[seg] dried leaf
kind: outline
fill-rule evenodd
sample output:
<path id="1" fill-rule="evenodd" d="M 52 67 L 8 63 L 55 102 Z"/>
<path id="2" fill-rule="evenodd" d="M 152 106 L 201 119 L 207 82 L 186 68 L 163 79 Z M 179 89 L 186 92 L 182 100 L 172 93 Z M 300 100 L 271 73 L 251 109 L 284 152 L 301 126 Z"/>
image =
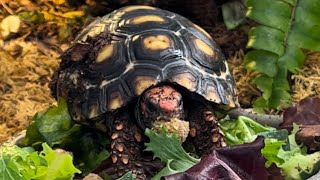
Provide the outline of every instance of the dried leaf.
<path id="1" fill-rule="evenodd" d="M 66 0 L 53 0 L 53 3 L 57 5 L 61 5 L 67 2 L 64 1 Z"/>
<path id="2" fill-rule="evenodd" d="M 320 134 L 320 118 L 319 114 L 320 110 L 320 99 L 319 97 L 315 97 L 313 98 L 305 98 L 295 105 L 289 108 L 284 111 L 283 122 L 280 126 L 281 128 L 285 128 L 289 130 L 289 132 L 292 128 L 294 122 L 295 123 L 299 125 L 301 129 L 301 130 L 297 135 L 297 141 L 299 141 L 307 145 L 310 150 L 319 150 L 320 148 L 319 138 Z"/>
<path id="3" fill-rule="evenodd" d="M 63 17 L 72 19 L 78 17 L 83 17 L 85 15 L 84 11 L 79 11 L 81 10 L 77 11 L 72 11 L 65 13 L 62 15 Z"/>
<path id="4" fill-rule="evenodd" d="M 48 12 L 44 11 L 42 11 L 44 17 L 46 21 L 51 21 L 55 19 L 55 16 L 52 14 Z"/>
<path id="5" fill-rule="evenodd" d="M 297 140 L 304 143 L 309 149 L 309 150 L 313 151 L 320 150 L 320 125 L 311 125 L 313 126 L 309 126 L 303 127 L 297 135 Z"/>

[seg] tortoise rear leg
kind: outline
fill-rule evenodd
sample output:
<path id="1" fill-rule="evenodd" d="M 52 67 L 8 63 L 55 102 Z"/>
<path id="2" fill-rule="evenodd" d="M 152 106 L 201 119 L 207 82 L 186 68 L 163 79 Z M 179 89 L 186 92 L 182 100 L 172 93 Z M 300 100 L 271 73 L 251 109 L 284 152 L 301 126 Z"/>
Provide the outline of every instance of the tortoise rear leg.
<path id="1" fill-rule="evenodd" d="M 190 129 L 189 136 L 190 140 L 194 145 L 198 155 L 202 156 L 211 152 L 215 149 L 217 148 L 226 146 L 223 133 L 219 126 L 218 120 L 214 113 L 212 109 L 204 104 L 199 102 L 199 103 L 194 106 L 193 107 L 188 113 L 188 119 L 190 122 Z"/>
<path id="2" fill-rule="evenodd" d="M 115 116 L 115 120 L 111 128 L 111 158 L 114 168 L 116 172 L 116 177 L 120 177 L 124 175 L 127 171 L 132 171 L 133 175 L 136 176 L 136 179 L 145 179 L 146 177 L 145 173 L 142 167 L 136 161 L 140 158 L 142 151 L 143 146 L 141 130 L 133 123 L 132 115 L 125 111 L 121 111 Z"/>

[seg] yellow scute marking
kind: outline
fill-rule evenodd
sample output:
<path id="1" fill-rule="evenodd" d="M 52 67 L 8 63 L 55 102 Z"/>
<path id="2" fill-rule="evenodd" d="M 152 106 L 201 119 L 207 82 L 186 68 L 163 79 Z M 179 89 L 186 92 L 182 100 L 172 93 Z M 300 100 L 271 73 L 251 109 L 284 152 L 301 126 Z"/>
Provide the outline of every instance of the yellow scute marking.
<path id="1" fill-rule="evenodd" d="M 91 107 L 89 107 L 90 109 L 89 117 L 90 119 L 98 116 L 98 109 L 97 105 L 91 105 Z"/>
<path id="2" fill-rule="evenodd" d="M 144 91 L 151 86 L 156 84 L 156 80 L 150 77 L 144 76 L 140 76 L 138 77 L 137 77 L 134 83 L 135 85 L 135 91 L 136 95 L 139 95 Z"/>
<path id="3" fill-rule="evenodd" d="M 109 44 L 105 46 L 100 50 L 96 59 L 96 62 L 99 63 L 104 61 L 111 57 L 113 54 L 114 44 Z"/>
<path id="4" fill-rule="evenodd" d="M 212 38 L 208 33 L 208 31 L 207 33 L 204 29 L 199 26 L 195 24 L 193 24 L 195 28 L 204 34 L 209 38 L 212 39 Z"/>
<path id="5" fill-rule="evenodd" d="M 195 80 L 193 76 L 188 73 L 182 73 L 184 74 L 179 74 L 174 76 L 173 79 L 173 81 L 185 87 L 189 90 L 191 91 L 195 91 L 196 89 L 196 83 L 194 82 Z"/>
<path id="6" fill-rule="evenodd" d="M 206 89 L 206 96 L 205 96 L 207 100 L 212 101 L 218 103 L 220 103 L 221 102 L 221 98 L 220 98 L 218 93 L 215 88 L 216 87 L 210 86 Z"/>
<path id="7" fill-rule="evenodd" d="M 129 6 L 125 8 L 124 7 L 123 11 L 128 12 L 141 9 L 155 10 L 156 8 L 149 6 Z"/>
<path id="8" fill-rule="evenodd" d="M 139 24 L 147 22 L 163 22 L 166 20 L 162 18 L 162 17 L 154 15 L 145 15 L 143 16 L 139 16 L 131 19 L 130 22 L 130 23 L 135 24 Z"/>
<path id="9" fill-rule="evenodd" d="M 239 105 L 238 102 L 237 97 L 235 101 L 232 95 L 229 95 L 228 98 L 229 102 L 229 106 L 231 107 L 235 107 Z"/>
<path id="10" fill-rule="evenodd" d="M 112 98 L 111 98 L 110 102 L 108 104 L 109 107 L 107 108 L 110 110 L 114 110 L 122 106 L 123 102 L 122 98 L 120 96 L 116 96 Z"/>
<path id="11" fill-rule="evenodd" d="M 214 51 L 211 47 L 201 40 L 199 39 L 195 39 L 194 42 L 195 40 L 195 44 L 197 48 L 207 55 L 212 56 L 214 56 L 215 52 Z"/>
<path id="12" fill-rule="evenodd" d="M 171 42 L 170 38 L 164 35 L 158 35 L 156 36 L 151 36 L 144 38 L 143 43 L 143 44 L 146 49 L 153 50 L 161 50 L 169 48 L 171 46 Z"/>
<path id="13" fill-rule="evenodd" d="M 99 34 L 104 31 L 105 25 L 97 24 L 98 25 L 94 25 L 87 34 L 84 35 L 81 40 L 84 41 L 90 36 L 90 37 L 94 37 L 98 35 Z"/>

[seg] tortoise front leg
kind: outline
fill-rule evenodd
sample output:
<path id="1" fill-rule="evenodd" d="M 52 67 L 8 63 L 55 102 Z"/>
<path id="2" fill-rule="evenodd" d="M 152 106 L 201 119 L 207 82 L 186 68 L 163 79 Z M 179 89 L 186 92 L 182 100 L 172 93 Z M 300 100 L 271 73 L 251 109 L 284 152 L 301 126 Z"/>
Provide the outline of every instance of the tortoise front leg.
<path id="1" fill-rule="evenodd" d="M 215 116 L 211 108 L 210 108 L 204 104 L 199 102 L 194 106 L 195 108 L 190 109 L 188 115 L 188 119 L 190 122 L 190 128 L 189 137 L 191 141 L 194 145 L 198 155 L 203 156 L 203 155 L 211 153 L 213 150 L 217 148 L 226 146 L 223 133 L 219 126 L 218 120 Z"/>
<path id="2" fill-rule="evenodd" d="M 111 133 L 111 158 L 114 168 L 116 172 L 116 176 L 119 177 L 123 176 L 127 172 L 131 170 L 136 179 L 147 179 L 144 171 L 140 164 L 136 162 L 141 155 L 143 146 L 141 130 L 132 122 L 132 116 L 128 112 L 123 111 L 116 114 L 115 120 L 112 126 Z"/>

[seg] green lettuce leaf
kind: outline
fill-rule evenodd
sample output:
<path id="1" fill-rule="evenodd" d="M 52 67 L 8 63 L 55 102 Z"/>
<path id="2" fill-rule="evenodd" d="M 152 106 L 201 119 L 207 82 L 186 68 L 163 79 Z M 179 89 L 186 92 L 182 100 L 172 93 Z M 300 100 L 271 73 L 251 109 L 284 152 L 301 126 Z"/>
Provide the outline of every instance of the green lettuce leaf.
<path id="1" fill-rule="evenodd" d="M 236 145 L 240 144 L 253 142 L 257 137 L 259 135 L 267 136 L 271 133 L 275 134 L 275 135 L 279 133 L 275 128 L 271 127 L 264 126 L 249 118 L 244 116 L 238 116 L 240 117 L 236 120 L 232 120 L 226 119 L 220 121 L 220 126 L 224 133 L 225 133 L 225 137 L 228 145 Z M 264 133 L 267 132 L 269 133 Z"/>
<path id="2" fill-rule="evenodd" d="M 24 179 L 22 173 L 20 173 L 20 171 L 24 172 L 27 171 L 27 172 L 31 170 L 28 165 L 25 169 L 24 168 L 23 170 L 17 162 L 17 161 L 21 160 L 25 162 L 27 157 L 30 153 L 34 152 L 34 148 L 20 148 L 16 146 L 14 146 L 2 145 L 0 149 L 0 157 L 1 161 L 0 166 L 0 179 L 13 180 L 17 180 Z M 29 178 L 30 180 L 30 175 Z"/>
<path id="3" fill-rule="evenodd" d="M 121 177 L 116 180 L 134 180 L 134 178 L 132 174 L 132 171 L 130 171 L 128 172 Z"/>
<path id="4" fill-rule="evenodd" d="M 319 151 L 312 154 L 307 154 L 307 149 L 301 145 L 298 145 L 295 139 L 295 134 L 299 131 L 299 127 L 295 124 L 290 136 L 286 129 L 276 130 L 275 128 L 262 126 L 262 125 L 244 116 L 240 116 L 237 120 L 231 120 L 225 119 L 220 122 L 222 130 L 224 131 L 226 140 L 229 145 L 235 145 L 252 142 L 257 136 L 261 135 L 265 137 L 264 144 L 265 142 L 265 147 L 260 151 L 267 160 L 265 166 L 270 167 L 273 163 L 280 169 L 283 176 L 287 179 L 296 179 L 294 180 L 306 179 L 320 170 L 320 153 Z"/>
<path id="5" fill-rule="evenodd" d="M 108 158 L 110 154 L 108 150 L 110 146 L 110 143 L 107 137 L 104 133 L 99 132 L 89 129 L 82 128 L 75 136 L 70 143 L 62 147 L 62 148 L 72 152 L 75 158 L 75 162 L 74 162 L 78 168 L 82 171 L 84 175 L 89 173 L 100 165 L 102 161 Z"/>
<path id="6" fill-rule="evenodd" d="M 73 179 L 74 173 L 81 173 L 81 171 L 76 168 L 73 164 L 73 160 L 72 156 L 65 151 L 61 150 L 53 151 L 46 143 L 42 144 L 43 150 L 43 151 L 38 155 L 46 161 L 47 166 L 40 166 L 40 170 L 36 179 L 46 180 L 57 179 Z"/>
<path id="7" fill-rule="evenodd" d="M 110 143 L 105 134 L 99 131 L 86 127 L 80 125 L 73 122 L 69 114 L 66 101 L 61 97 L 58 101 L 58 105 L 49 107 L 46 112 L 40 112 L 35 115 L 27 129 L 26 136 L 20 145 L 25 147 L 30 146 L 38 150 L 41 148 L 41 144 L 45 142 L 51 147 L 60 148 L 72 152 L 74 156 L 76 165 L 85 175 L 94 169 L 104 160 L 108 158 L 110 154 L 107 149 Z"/>
<path id="8" fill-rule="evenodd" d="M 271 163 L 275 163 L 278 168 L 284 161 L 282 158 L 278 157 L 278 153 L 281 148 L 282 150 L 282 147 L 285 143 L 285 141 L 280 141 L 276 139 L 270 138 L 271 139 L 267 138 L 269 139 L 265 139 L 265 149 L 264 147 L 261 151 L 263 155 L 267 160 L 265 165 L 267 166 L 265 167 L 269 167 L 273 164 Z"/>
<path id="9" fill-rule="evenodd" d="M 307 154 L 306 148 L 300 145 L 298 145 L 295 139 L 296 134 L 299 130 L 298 125 L 294 124 L 292 134 L 288 136 L 288 141 L 281 141 L 274 139 L 265 139 L 265 148 L 261 151 L 264 156 L 267 160 L 266 165 L 268 168 L 273 162 L 281 169 L 281 173 L 288 179 L 294 179 L 298 180 L 302 179 L 306 179 L 314 174 L 320 170 L 320 153 L 319 151 L 312 154 Z"/>
<path id="10" fill-rule="evenodd" d="M 70 154 L 65 151 L 52 150 L 46 143 L 42 143 L 43 150 L 39 153 L 30 147 L 21 148 L 15 145 L 10 145 L 6 144 L 1 146 L 0 151 L 0 179 L 13 180 L 32 180 L 30 179 L 53 180 L 58 179 L 62 180 L 66 180 L 73 179 L 75 173 L 82 173 L 73 164 L 73 158 Z"/>
<path id="11" fill-rule="evenodd" d="M 145 143 L 146 147 L 146 151 L 151 151 L 154 153 L 154 157 L 158 157 L 162 161 L 166 163 L 166 167 L 162 169 L 159 173 L 154 176 L 153 179 L 159 179 L 163 176 L 165 176 L 184 171 L 197 164 L 200 160 L 193 157 L 188 154 L 183 148 L 180 141 L 178 139 L 175 134 L 168 134 L 165 129 L 162 129 L 159 134 L 146 128 L 145 134 L 150 138 L 150 143 Z"/>
<path id="12" fill-rule="evenodd" d="M 53 145 L 62 144 L 68 142 L 70 138 L 75 134 L 73 133 L 80 131 L 80 125 L 74 123 L 71 119 L 70 115 L 69 115 L 66 101 L 61 98 L 58 101 L 58 106 L 53 106 L 49 107 L 47 111 L 38 113 L 34 116 L 31 123 L 27 129 L 26 136 L 23 141 L 21 145 L 26 146 L 32 146 L 39 149 L 39 144 L 44 142 L 48 143 L 48 145 L 52 147 Z"/>

